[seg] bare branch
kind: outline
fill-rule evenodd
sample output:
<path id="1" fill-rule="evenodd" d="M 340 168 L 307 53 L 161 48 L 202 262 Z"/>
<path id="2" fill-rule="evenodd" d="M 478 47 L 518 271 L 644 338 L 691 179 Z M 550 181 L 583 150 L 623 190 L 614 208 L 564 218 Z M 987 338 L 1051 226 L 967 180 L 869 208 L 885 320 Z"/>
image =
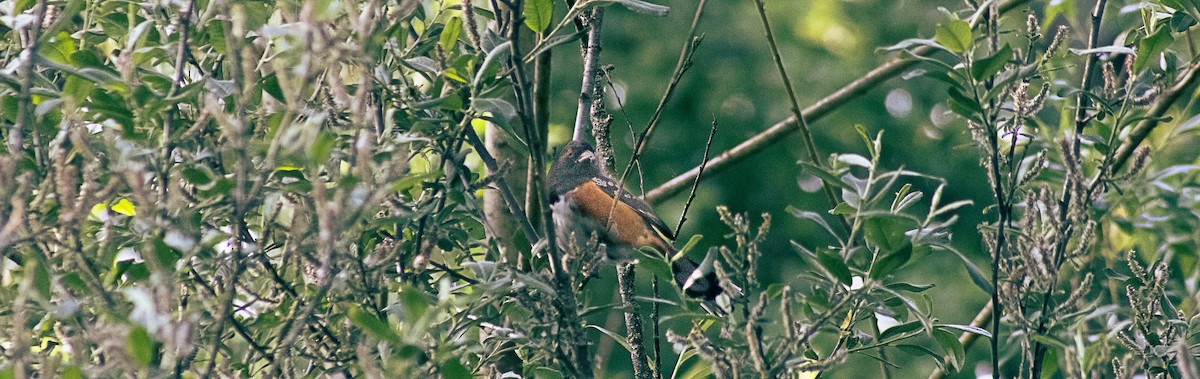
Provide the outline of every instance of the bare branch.
<path id="1" fill-rule="evenodd" d="M 591 128 L 590 113 L 593 94 L 597 86 L 596 80 L 598 68 L 598 63 L 601 47 L 600 35 L 604 9 L 600 7 L 594 7 L 586 16 L 580 17 L 586 21 L 587 37 L 582 41 L 583 47 L 583 69 L 582 80 L 572 140 L 580 140 L 589 134 Z"/>
<path id="2" fill-rule="evenodd" d="M 888 61 L 806 108 L 801 113 L 806 121 L 813 122 L 827 115 L 839 107 L 860 96 L 884 82 L 898 75 L 920 61 L 901 57 Z M 772 125 L 766 130 L 744 141 L 733 148 L 719 154 L 710 161 L 709 175 L 723 171 L 732 165 L 780 141 L 784 137 L 797 129 L 797 119 L 794 115 Z M 657 203 L 677 194 L 687 188 L 688 184 L 700 176 L 699 167 L 695 167 L 671 179 L 646 194 L 647 202 Z M 1001 13 L 1007 13 L 1030 0 L 1013 0 L 999 6 Z M 912 49 L 913 54 L 925 56 L 930 54 L 935 50 L 926 46 Z"/>
<path id="3" fill-rule="evenodd" d="M 675 230 L 676 239 L 679 236 L 685 221 L 687 220 L 687 214 L 694 199 L 699 183 L 699 177 L 698 175 L 693 184 L 687 200 L 681 213 L 680 219 Z M 701 175 L 707 164 L 708 159 L 713 139 L 715 135 L 718 125 L 714 116 L 711 126 L 709 136 L 705 145 L 705 148 L 703 156 L 699 169 Z"/>

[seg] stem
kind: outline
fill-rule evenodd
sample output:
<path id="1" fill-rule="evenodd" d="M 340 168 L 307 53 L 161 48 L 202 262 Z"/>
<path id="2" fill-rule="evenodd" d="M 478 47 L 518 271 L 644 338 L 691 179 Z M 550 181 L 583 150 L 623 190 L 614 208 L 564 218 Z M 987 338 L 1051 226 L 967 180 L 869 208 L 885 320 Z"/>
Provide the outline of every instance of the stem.
<path id="1" fill-rule="evenodd" d="M 1192 63 L 1189 70 L 1178 82 L 1167 91 L 1161 95 L 1156 103 L 1149 111 L 1145 119 L 1129 132 L 1128 140 L 1120 146 L 1112 163 L 1111 172 L 1115 172 L 1121 169 L 1134 152 L 1155 128 L 1159 125 L 1161 116 L 1195 83 L 1198 71 L 1200 71 L 1200 60 Z M 1097 177 L 1093 179 L 1093 183 L 1098 182 L 1101 178 Z"/>
<path id="2" fill-rule="evenodd" d="M 695 197 L 695 194 L 699 184 L 699 175 L 694 182 L 691 190 L 689 194 L 688 199 L 685 204 L 679 221 L 675 229 L 675 236 L 677 239 L 682 230 L 683 225 L 687 218 L 686 216 Z M 707 163 L 713 139 L 715 135 L 718 125 L 714 116 L 708 138 L 706 144 L 702 161 L 699 167 L 701 173 L 702 173 Z"/>
<path id="3" fill-rule="evenodd" d="M 1071 148 L 1076 160 L 1082 159 L 1080 155 L 1081 137 L 1084 129 L 1092 118 L 1086 113 L 1091 99 L 1086 95 L 1093 85 L 1093 76 L 1098 57 L 1091 53 L 1086 60 L 1082 75 L 1080 90 L 1077 99 L 1077 106 L 1075 116 L 1075 133 Z M 1064 178 L 1064 185 L 1059 204 L 1060 232 L 1062 237 L 1056 243 L 1054 255 L 1055 266 L 1059 265 L 1068 241 L 1071 237 L 1075 228 L 1069 218 L 1073 188 L 1072 178 Z M 1098 43 L 1099 33 L 1107 0 L 1098 0 L 1092 12 L 1088 43 L 1088 49 L 1095 48 Z M 1051 317 L 1047 314 L 1055 286 L 1051 285 L 1046 291 L 1042 298 L 1041 311 L 1036 330 L 1037 335 L 1043 334 Z M 1046 349 L 1044 344 L 1035 340 L 1032 369 L 1034 374 L 1040 376 Z M 1057 284 L 1057 269 L 1052 283 Z M 994 333 L 993 339 L 997 338 Z"/>

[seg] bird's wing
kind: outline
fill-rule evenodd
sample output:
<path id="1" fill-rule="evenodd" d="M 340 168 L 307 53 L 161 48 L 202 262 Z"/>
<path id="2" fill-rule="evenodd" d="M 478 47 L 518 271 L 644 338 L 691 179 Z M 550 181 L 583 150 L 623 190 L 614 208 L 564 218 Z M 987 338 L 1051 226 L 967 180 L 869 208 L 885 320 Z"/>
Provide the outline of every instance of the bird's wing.
<path id="1" fill-rule="evenodd" d="M 610 197 L 617 198 L 619 193 L 619 200 L 633 209 L 646 223 L 650 225 L 659 233 L 671 240 L 675 240 L 675 235 L 669 228 L 662 219 L 655 214 L 649 204 L 637 196 L 635 196 L 628 191 L 622 190 L 618 186 L 616 182 L 611 179 L 602 177 L 595 177 L 592 181 Z"/>

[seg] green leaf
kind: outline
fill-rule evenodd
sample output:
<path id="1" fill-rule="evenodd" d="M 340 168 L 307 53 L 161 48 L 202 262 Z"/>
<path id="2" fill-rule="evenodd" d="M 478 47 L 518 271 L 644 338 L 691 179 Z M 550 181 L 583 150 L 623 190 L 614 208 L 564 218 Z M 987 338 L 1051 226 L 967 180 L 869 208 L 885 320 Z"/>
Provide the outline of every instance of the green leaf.
<path id="1" fill-rule="evenodd" d="M 819 264 L 836 277 L 838 281 L 845 285 L 849 285 L 852 284 L 852 274 L 847 265 L 843 262 L 841 258 L 830 253 L 822 249 L 816 253 Z"/>
<path id="2" fill-rule="evenodd" d="M 461 33 L 463 25 L 462 19 L 458 17 L 454 17 L 447 21 L 444 28 L 441 33 L 439 40 L 440 45 L 445 49 L 449 50 L 455 45 Z"/>
<path id="3" fill-rule="evenodd" d="M 944 362 L 942 354 L 937 353 L 923 346 L 908 344 L 900 344 L 893 346 L 900 350 L 912 355 L 927 355 L 935 359 L 936 364 L 940 367 L 944 367 Z"/>
<path id="4" fill-rule="evenodd" d="M 906 242 L 905 246 L 895 252 L 886 255 L 875 263 L 870 271 L 869 276 L 874 279 L 879 279 L 884 277 L 901 267 L 911 259 L 912 255 L 912 245 Z"/>
<path id="5" fill-rule="evenodd" d="M 189 182 L 195 185 L 205 185 L 212 182 L 212 178 L 203 170 L 193 167 L 186 167 L 181 170 L 181 175 Z"/>
<path id="6" fill-rule="evenodd" d="M 972 31 L 970 26 L 966 21 L 958 20 L 952 20 L 944 24 L 939 24 L 935 34 L 935 40 L 940 44 L 949 50 L 956 53 L 962 53 L 968 50 L 972 46 L 973 42 Z"/>
<path id="7" fill-rule="evenodd" d="M 1183 3 L 1179 0 L 1160 0 L 1159 2 L 1163 5 L 1169 7 L 1173 9 L 1178 10 L 1184 9 Z"/>
<path id="8" fill-rule="evenodd" d="M 512 45 L 511 41 L 507 41 L 499 45 L 498 45 L 488 53 L 483 62 L 479 67 L 472 83 L 473 87 L 478 87 L 482 81 L 485 75 L 494 75 L 494 73 L 489 73 L 489 69 L 494 62 L 501 60 L 509 55 Z"/>
<path id="9" fill-rule="evenodd" d="M 401 300 L 410 320 L 415 320 L 421 318 L 425 313 L 428 307 L 433 304 L 433 300 L 422 291 L 412 287 L 404 287 L 401 292 Z"/>
<path id="10" fill-rule="evenodd" d="M 326 131 L 322 131 L 313 143 L 309 152 L 309 161 L 312 166 L 319 166 L 327 161 L 328 161 L 335 146 L 336 141 L 336 137 L 332 132 Z"/>
<path id="11" fill-rule="evenodd" d="M 993 286 L 991 285 L 990 278 L 983 273 L 966 255 L 950 246 L 940 245 L 935 245 L 935 247 L 952 252 L 962 261 L 967 271 L 970 278 L 974 284 L 986 293 L 991 293 Z"/>
<path id="12" fill-rule="evenodd" d="M 879 215 L 865 219 L 863 223 L 864 236 L 869 243 L 879 247 L 888 252 L 895 252 L 901 250 L 909 240 L 905 234 L 909 229 L 906 225 L 905 220 L 893 215 Z M 911 244 L 906 248 L 911 250 Z"/>
<path id="13" fill-rule="evenodd" d="M 553 0 L 526 0 L 522 11 L 525 19 L 525 25 L 535 32 L 542 33 L 547 29 L 551 22 L 553 11 Z"/>
<path id="14" fill-rule="evenodd" d="M 38 263 L 34 263 L 33 274 L 34 274 L 33 281 L 34 287 L 43 300 L 47 300 L 51 299 L 52 291 L 51 284 L 51 276 L 45 265 Z"/>
<path id="15" fill-rule="evenodd" d="M 945 352 L 946 359 L 952 368 L 957 371 L 961 368 L 965 358 L 965 349 L 954 334 L 941 329 L 934 329 L 933 335 L 937 343 Z"/>
<path id="16" fill-rule="evenodd" d="M 1003 67 L 1011 61 L 1013 57 L 1013 51 L 1009 44 L 1005 44 L 1002 48 L 993 55 L 989 57 L 977 60 L 971 67 L 971 75 L 979 81 L 994 75 L 1003 69 Z"/>
<path id="17" fill-rule="evenodd" d="M 493 117 L 496 117 L 505 122 L 512 120 L 517 116 L 517 110 L 513 105 L 503 99 L 483 98 L 476 98 L 471 101 L 473 101 L 473 105 L 478 112 L 490 112 Z"/>
<path id="18" fill-rule="evenodd" d="M 877 49 L 884 52 L 888 52 L 907 49 L 918 46 L 929 46 L 931 47 L 945 49 L 945 47 L 940 45 L 937 41 L 930 39 L 910 38 L 912 39 L 907 39 L 890 46 Z"/>
<path id="19" fill-rule="evenodd" d="M 603 334 L 611 338 L 620 345 L 625 348 L 627 352 L 632 351 L 631 346 L 627 340 L 627 339 L 614 332 L 604 328 L 598 325 L 590 324 L 585 326 L 597 330 Z"/>
<path id="20" fill-rule="evenodd" d="M 1170 20 L 1170 27 L 1173 32 L 1185 32 L 1197 23 L 1197 20 L 1187 13 L 1180 11 L 1173 14 Z"/>
<path id="21" fill-rule="evenodd" d="M 947 92 L 949 96 L 949 105 L 954 112 L 959 114 L 964 117 L 973 118 L 977 118 L 983 111 L 978 102 L 962 93 L 958 88 L 952 87 L 948 87 Z"/>
<path id="22" fill-rule="evenodd" d="M 47 59 L 53 62 L 66 65 L 71 63 L 70 57 L 76 50 L 76 45 L 73 39 L 65 32 L 61 32 L 50 39 L 49 43 L 44 46 L 37 52 Z"/>
<path id="23" fill-rule="evenodd" d="M 150 367 L 154 362 L 157 348 L 147 332 L 143 327 L 134 324 L 130 329 L 129 333 L 126 339 L 125 348 L 126 352 L 133 361 L 142 367 Z"/>
<path id="24" fill-rule="evenodd" d="M 857 210 L 857 209 L 845 202 L 841 202 L 835 206 L 835 208 L 830 211 L 831 214 L 838 215 L 853 215 Z"/>
<path id="25" fill-rule="evenodd" d="M 85 377 L 82 372 L 81 368 L 74 366 L 65 366 L 62 375 L 62 379 L 84 379 Z"/>
<path id="26" fill-rule="evenodd" d="M 94 83 L 78 76 L 71 75 L 66 77 L 62 92 L 64 96 L 72 98 L 77 104 L 81 104 L 85 101 L 87 97 L 95 87 Z"/>
<path id="27" fill-rule="evenodd" d="M 983 336 L 988 338 L 992 338 L 992 334 L 988 331 L 984 329 L 977 327 L 968 325 L 954 324 L 938 324 L 937 327 L 946 328 L 950 328 Z"/>
<path id="28" fill-rule="evenodd" d="M 378 318 L 373 314 L 364 310 L 359 307 L 350 308 L 347 315 L 351 323 L 371 336 L 378 339 L 395 343 L 400 343 L 400 338 L 386 322 Z"/>
<path id="29" fill-rule="evenodd" d="M 886 287 L 899 291 L 905 291 L 910 292 L 919 293 L 934 287 L 934 284 L 930 284 L 918 285 L 909 283 L 901 282 L 886 284 Z"/>
<path id="30" fill-rule="evenodd" d="M 1136 59 L 1134 65 L 1134 72 L 1142 72 L 1150 62 L 1157 62 L 1160 54 L 1174 41 L 1169 28 L 1160 28 L 1156 33 L 1145 38 L 1138 42 Z"/>
<path id="31" fill-rule="evenodd" d="M 888 342 L 892 339 L 917 330 L 921 329 L 922 323 L 918 321 L 914 321 L 894 326 L 883 331 L 878 338 L 879 343 L 884 343 Z"/>
<path id="32" fill-rule="evenodd" d="M 827 184 L 836 186 L 842 189 L 854 191 L 855 190 L 832 173 L 823 168 L 816 165 L 810 162 L 803 162 L 799 162 L 801 167 L 818 177 Z"/>
<path id="33" fill-rule="evenodd" d="M 441 372 L 443 378 L 448 379 L 471 379 L 473 376 L 469 369 L 461 363 L 456 358 L 451 358 L 442 365 Z"/>

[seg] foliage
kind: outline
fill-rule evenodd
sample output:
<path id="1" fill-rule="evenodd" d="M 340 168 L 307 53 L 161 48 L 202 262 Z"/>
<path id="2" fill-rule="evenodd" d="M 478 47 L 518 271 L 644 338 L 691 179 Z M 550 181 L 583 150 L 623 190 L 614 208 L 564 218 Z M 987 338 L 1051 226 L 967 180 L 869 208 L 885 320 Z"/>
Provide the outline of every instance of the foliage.
<path id="1" fill-rule="evenodd" d="M 806 377 L 996 373 L 1006 377 L 1196 377 L 1200 168 L 1194 149 L 1171 149 L 1173 141 L 1193 141 L 1200 118 L 1174 119 L 1172 104 L 1194 113 L 1196 60 L 1192 35 L 1200 10 L 1193 1 L 1106 2 L 1078 21 L 1074 1 L 957 2 L 921 35 L 880 50 L 907 81 L 917 95 L 935 100 L 978 153 L 962 173 L 934 166 L 952 159 L 913 128 L 856 127 L 849 132 L 809 129 L 793 92 L 772 90 L 798 71 L 786 51 L 814 33 L 843 30 L 835 11 L 766 43 L 731 20 L 708 28 L 726 35 L 687 39 L 673 75 L 654 75 L 652 64 L 675 62 L 673 52 L 647 48 L 645 74 L 626 50 L 657 32 L 682 35 L 667 19 L 690 10 L 638 0 L 512 1 L 0 0 L 0 137 L 0 329 L 0 377 L 235 376 L 497 377 L 508 373 L 537 378 L 623 376 L 640 362 L 662 377 Z M 644 144 L 664 147 L 633 164 L 651 183 L 668 164 L 697 164 L 703 150 L 681 142 L 695 134 L 666 124 L 791 108 L 805 141 L 804 160 L 776 159 L 701 187 L 693 236 L 681 250 L 716 272 L 724 289 L 741 288 L 727 317 L 709 315 L 671 283 L 670 258 L 649 251 L 637 256 L 642 279 L 617 304 L 604 245 L 556 244 L 541 175 L 564 131 L 557 109 L 578 104 L 553 92 L 581 79 L 571 57 L 609 8 L 609 21 L 644 23 L 645 29 L 608 27 L 603 69 L 582 76 L 603 79 L 596 107 L 619 109 L 630 134 L 611 133 L 618 152 L 642 158 Z M 758 109 L 745 97 L 722 98 L 719 112 L 695 110 L 691 100 L 741 86 L 779 102 Z M 758 66 L 732 71 L 703 55 L 769 47 Z M 746 178 L 827 189 L 828 205 L 797 191 L 758 191 Z M 992 295 L 974 323 L 957 315 L 980 311 L 979 301 L 957 302 L 938 291 Z M 665 122 L 656 140 L 635 131 L 636 117 Z M 680 96 L 646 100 L 647 85 L 666 82 Z M 748 148 L 714 155 L 720 160 L 772 151 L 750 140 Z M 621 315 L 646 318 L 647 330 L 621 329 Z M 714 144 L 719 150 L 742 142 L 746 125 Z M 872 46 L 892 43 L 863 33 L 841 38 Z M 756 4 L 712 4 L 733 18 Z M 784 199 L 752 219 L 761 195 Z M 784 18 L 797 5 L 769 3 L 772 19 Z M 813 9 L 885 5 L 813 1 Z M 801 75 L 819 82 L 826 64 Z M 871 85 L 851 84 L 849 93 L 864 94 Z M 963 195 L 986 185 L 986 196 Z M 884 111 L 864 101 L 871 117 Z"/>

